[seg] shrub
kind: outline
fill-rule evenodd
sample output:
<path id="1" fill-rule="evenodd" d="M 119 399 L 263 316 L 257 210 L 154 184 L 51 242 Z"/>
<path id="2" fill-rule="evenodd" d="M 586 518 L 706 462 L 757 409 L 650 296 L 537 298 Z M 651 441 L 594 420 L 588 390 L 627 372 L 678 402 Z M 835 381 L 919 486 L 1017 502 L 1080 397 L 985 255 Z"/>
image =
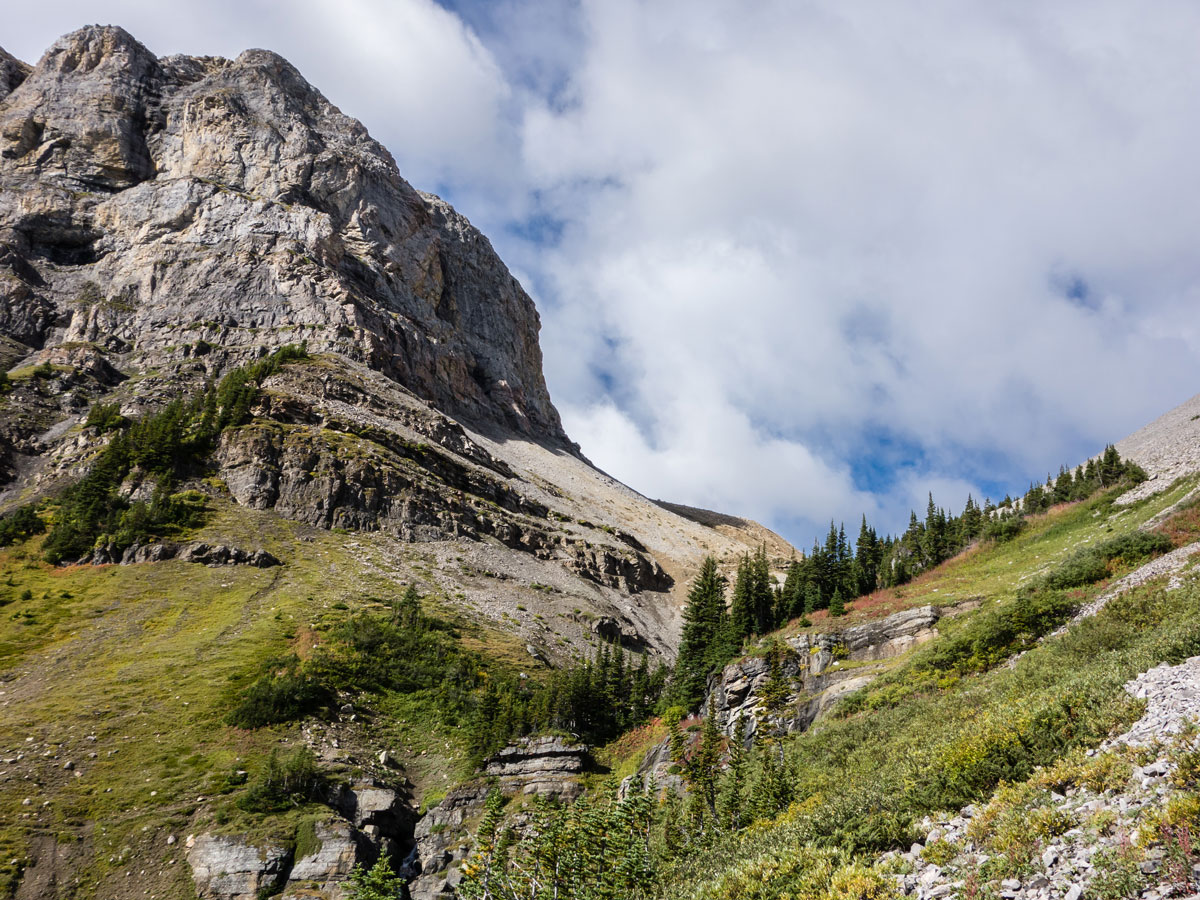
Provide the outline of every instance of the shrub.
<path id="1" fill-rule="evenodd" d="M 0 547 L 24 540 L 31 536 L 45 532 L 46 528 L 45 522 L 40 518 L 34 506 L 30 505 L 21 508 L 0 519 Z"/>
<path id="2" fill-rule="evenodd" d="M 102 433 L 118 430 L 129 424 L 129 420 L 121 414 L 119 403 L 103 404 L 98 403 L 91 406 L 84 423 L 86 427 L 95 428 Z"/>
<path id="3" fill-rule="evenodd" d="M 315 713 L 332 702 L 332 691 L 307 672 L 303 671 L 299 658 L 294 655 L 273 663 L 246 689 L 238 703 L 226 716 L 226 723 L 241 728 L 255 728 L 293 720 Z"/>
<path id="4" fill-rule="evenodd" d="M 1102 580 L 1112 574 L 1115 568 L 1132 566 L 1172 549 L 1172 543 L 1165 535 L 1151 532 L 1133 532 L 1107 540 L 1092 547 L 1079 549 L 1044 577 L 1043 584 L 1052 589 L 1067 589 L 1084 586 Z"/>
<path id="5" fill-rule="evenodd" d="M 1145 885 L 1146 879 L 1139 869 L 1140 855 L 1125 839 L 1118 847 L 1099 850 L 1092 859 L 1094 870 L 1093 878 L 1089 888 L 1089 895 L 1097 900 L 1129 900 L 1139 896 Z"/>
<path id="6" fill-rule="evenodd" d="M 246 811 L 265 813 L 282 811 L 317 798 L 323 791 L 325 780 L 317 767 L 315 755 L 309 747 L 303 746 L 294 750 L 281 761 L 277 750 L 273 750 L 265 765 L 251 781 L 246 793 L 237 802 L 238 806 Z"/>
<path id="7" fill-rule="evenodd" d="M 351 873 L 351 883 L 346 900 L 396 900 L 407 895 L 405 879 L 395 874 L 386 856 L 382 856 L 369 871 L 356 864 Z"/>
<path id="8" fill-rule="evenodd" d="M 1003 543 L 1013 540 L 1025 529 L 1027 523 L 1023 516 L 1004 516 L 992 518 L 985 527 L 983 531 L 983 538 L 997 543 Z"/>

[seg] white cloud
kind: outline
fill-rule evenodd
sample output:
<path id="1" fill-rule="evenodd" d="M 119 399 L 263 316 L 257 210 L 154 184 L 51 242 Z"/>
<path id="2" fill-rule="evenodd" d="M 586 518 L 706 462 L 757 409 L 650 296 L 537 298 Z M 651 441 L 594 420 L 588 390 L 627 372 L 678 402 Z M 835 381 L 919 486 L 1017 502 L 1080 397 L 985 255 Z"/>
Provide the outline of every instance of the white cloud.
<path id="1" fill-rule="evenodd" d="M 601 465 L 630 471 L 638 488 L 694 501 L 713 495 L 711 461 L 718 460 L 727 504 L 753 514 L 784 518 L 763 496 L 759 467 L 782 443 L 837 470 L 839 456 L 870 452 L 873 432 L 884 425 L 924 448 L 921 460 L 879 501 L 894 528 L 897 509 L 930 486 L 963 495 L 937 499 L 957 506 L 980 479 L 996 474 L 1017 481 L 1074 459 L 1138 426 L 1197 389 L 1193 302 L 1200 266 L 1190 247 L 1200 209 L 1200 180 L 1189 160 L 1199 129 L 1188 112 L 1200 80 L 1200 63 L 1181 35 L 1197 15 L 1185 5 L 1167 5 L 1153 17 L 1117 4 L 992 6 L 981 4 L 888 5 L 796 4 L 641 3 L 606 0 L 584 5 L 589 40 L 566 111 L 531 108 L 524 130 L 529 175 L 576 227 L 542 265 L 553 286 L 545 339 L 551 387 L 569 402 L 596 389 L 597 369 L 614 378 L 619 403 L 646 441 L 605 442 L 582 410 L 568 417 L 577 436 L 596 433 L 592 455 Z M 714 444 L 704 465 L 692 456 L 686 422 L 707 416 L 723 422 L 741 416 L 750 439 Z M 785 491 L 800 517 L 818 520 L 860 498 L 847 481 L 830 481 L 837 498 Z M 1063 297 L 1062 272 L 1087 281 L 1092 309 Z M 1002 469 L 994 474 L 970 457 L 986 455 Z M 591 413 L 608 426 L 611 410 L 601 403 Z M 607 338 L 581 345 L 581 333 Z"/>
<path id="2" fill-rule="evenodd" d="M 1200 61 L 1194 50 L 1200 7 L 1177 0 L 1140 8 L 1112 0 L 1041 3 L 726 3 L 710 0 L 479 1 L 454 14 L 428 0 L 304 0 L 285 15 L 265 0 L 170 5 L 124 0 L 50 1 L 6 24 L 6 47 L 28 57 L 86 19 L 120 21 L 157 52 L 236 53 L 248 45 L 275 48 L 392 149 L 411 181 L 429 190 L 442 185 L 528 280 L 542 309 L 548 382 L 573 436 L 597 463 L 647 494 L 792 524 L 788 535 L 801 544 L 832 515 L 854 523 L 860 509 L 899 529 L 931 486 L 939 503 L 956 506 L 985 479 L 999 478 L 1016 488 L 1129 432 L 1200 389 L 1196 303 L 1200 293 L 1200 171 L 1195 167 Z M 855 487 L 850 465 L 874 456 L 899 469 L 893 484 L 874 498 Z M 546 248 L 505 229 L 535 211 L 563 222 L 562 240 Z M 1065 295 L 1073 281 L 1088 290 L 1074 301 Z"/>

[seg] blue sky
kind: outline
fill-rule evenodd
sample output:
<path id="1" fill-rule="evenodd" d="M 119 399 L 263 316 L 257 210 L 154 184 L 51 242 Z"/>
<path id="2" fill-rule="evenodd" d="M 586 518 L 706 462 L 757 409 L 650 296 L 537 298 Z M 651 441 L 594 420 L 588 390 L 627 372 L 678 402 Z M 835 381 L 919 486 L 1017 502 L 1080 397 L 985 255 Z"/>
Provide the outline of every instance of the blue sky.
<path id="1" fill-rule="evenodd" d="M 547 381 L 569 432 L 598 465 L 648 495 L 755 517 L 805 547 L 832 517 L 856 524 L 862 511 L 883 529 L 901 529 L 931 489 L 939 503 L 958 509 L 968 493 L 996 498 L 1100 450 L 1200 390 L 1200 253 L 1200 170 L 1197 166 L 1200 8 L 1191 3 L 1057 2 L 750 2 L 599 0 L 435 3 L 431 0 L 214 0 L 165 4 L 143 0 L 48 0 L 9 16 L 0 45 L 31 61 L 61 33 L 95 20 L 120 23 L 157 53 L 234 54 L 253 45 L 277 50 L 390 148 L 412 184 L 444 195 L 486 232 L 540 306 Z"/>

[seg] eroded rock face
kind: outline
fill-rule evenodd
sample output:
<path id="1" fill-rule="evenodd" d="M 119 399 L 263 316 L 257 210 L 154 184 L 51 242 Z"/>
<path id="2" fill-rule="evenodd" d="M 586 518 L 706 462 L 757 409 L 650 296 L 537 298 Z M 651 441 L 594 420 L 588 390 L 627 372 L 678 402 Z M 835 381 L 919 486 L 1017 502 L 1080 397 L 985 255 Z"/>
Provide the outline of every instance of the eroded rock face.
<path id="1" fill-rule="evenodd" d="M 310 883 L 327 892 L 339 891 L 348 880 L 356 864 L 369 865 L 374 857 L 369 844 L 352 824 L 339 818 L 316 823 L 314 830 L 318 846 L 308 854 L 296 860 L 288 875 L 289 888 L 298 888 L 304 883 Z"/>
<path id="2" fill-rule="evenodd" d="M 499 779 L 501 789 L 508 791 L 519 790 L 524 793 L 573 799 L 583 790 L 577 778 L 584 771 L 587 754 L 585 745 L 572 743 L 563 738 L 547 736 L 523 740 L 517 744 L 505 748 L 488 760 L 485 766 L 485 775 Z"/>
<path id="3" fill-rule="evenodd" d="M 479 815 L 482 811 L 489 788 L 486 784 L 472 783 L 452 790 L 418 822 L 414 834 L 415 846 L 403 872 L 412 879 L 407 887 L 413 900 L 432 900 L 453 891 L 460 879 L 459 866 L 469 853 L 469 844 L 466 823 Z"/>
<path id="4" fill-rule="evenodd" d="M 225 367 L 256 357 L 263 348 L 306 338 L 311 349 L 334 351 L 370 365 L 458 418 L 568 446 L 542 377 L 536 309 L 481 234 L 444 202 L 415 190 L 401 177 L 391 156 L 358 122 L 341 114 L 285 60 L 267 51 L 250 50 L 235 59 L 173 57 L 159 60 L 121 28 L 90 26 L 59 39 L 32 70 L 5 54 L 0 57 L 0 262 L 11 276 L 0 280 L 0 331 L 33 349 L 55 339 L 50 330 L 64 322 L 63 342 L 91 342 L 123 356 L 123 368 L 161 367 L 185 358 L 198 341 L 219 349 Z"/>
<path id="5" fill-rule="evenodd" d="M 841 659 L 856 662 L 882 660 L 897 656 L 937 635 L 936 625 L 942 616 L 952 611 L 933 606 L 925 606 L 900 612 L 882 619 L 837 631 L 815 634 L 801 634 L 788 638 L 779 662 L 781 676 L 790 684 L 790 694 L 784 710 L 773 718 L 773 726 L 784 732 L 802 731 L 839 699 L 869 682 L 875 673 L 852 669 L 839 671 L 834 663 Z M 750 743 L 760 726 L 760 693 L 770 674 L 767 660 L 761 657 L 750 657 L 728 664 L 722 672 L 710 678 L 709 689 L 721 729 L 733 738 L 739 719 L 744 723 L 746 741 Z"/>
<path id="6" fill-rule="evenodd" d="M 285 847 L 269 844 L 260 847 L 243 838 L 206 834 L 188 838 L 187 858 L 196 886 L 198 896 L 204 900 L 254 900 L 266 893 L 273 892 L 285 882 L 291 862 L 291 852 Z"/>

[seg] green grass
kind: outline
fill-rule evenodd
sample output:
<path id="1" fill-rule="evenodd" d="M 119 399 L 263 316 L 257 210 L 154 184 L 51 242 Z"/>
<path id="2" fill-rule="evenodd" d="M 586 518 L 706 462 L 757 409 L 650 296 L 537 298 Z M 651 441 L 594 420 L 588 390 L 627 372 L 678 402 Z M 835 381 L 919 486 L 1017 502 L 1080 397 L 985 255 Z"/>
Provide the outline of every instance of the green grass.
<path id="1" fill-rule="evenodd" d="M 38 748 L 19 764 L 34 780 L 0 793 L 0 895 L 27 853 L 30 839 L 57 832 L 83 842 L 88 860 L 82 875 L 85 881 L 117 877 L 121 858 L 171 856 L 180 875 L 159 897 L 192 897 L 181 853 L 185 834 L 208 827 L 291 841 L 300 822 L 320 809 L 305 806 L 284 815 L 261 816 L 238 808 L 230 772 L 260 769 L 272 748 L 296 745 L 299 725 L 244 731 L 223 724 L 238 689 L 258 672 L 263 660 L 294 649 L 302 654 L 333 625 L 360 610 L 378 606 L 370 597 L 398 596 L 413 575 L 388 555 L 389 568 L 362 565 L 364 555 L 384 555 L 377 536 L 344 537 L 216 500 L 210 521 L 195 537 L 273 553 L 286 564 L 277 568 L 209 567 L 177 561 L 139 565 L 51 567 L 40 559 L 42 537 L 0 551 L 0 596 L 11 599 L 0 614 L 0 756 Z M 437 718 L 434 692 L 379 697 L 377 723 L 362 725 L 369 747 L 391 749 L 407 767 L 419 798 L 442 792 L 466 774 L 461 739 Z M 517 644 L 471 624 L 463 640 L 505 665 L 519 657 Z M 145 845 L 155 835 L 160 842 L 173 832 L 179 841 L 173 848 Z M 67 759 L 75 763 L 74 772 L 62 770 Z M 435 594 L 429 611 L 441 607 Z"/>
<path id="2" fill-rule="evenodd" d="M 774 819 L 722 838 L 702 854 L 688 853 L 666 867 L 661 881 L 669 898 L 775 896 L 787 887 L 787 873 L 821 847 L 867 855 L 920 838 L 915 825 L 923 816 L 986 800 L 1001 782 L 1018 782 L 1080 748 L 1092 747 L 1139 716 L 1142 707 L 1123 691 L 1124 682 L 1160 662 L 1176 663 L 1200 652 L 1200 583 L 1167 593 L 1161 580 L 1113 600 L 1098 616 L 1077 623 L 1063 635 L 1035 645 L 1013 665 L 958 669 L 928 679 L 928 659 L 954 643 L 955 635 L 977 634 L 990 617 L 1008 608 L 1019 591 L 1080 548 L 1127 533 L 1191 489 L 1180 483 L 1164 494 L 1122 511 L 1104 497 L 1048 514 L 1010 544 L 980 549 L 948 564 L 909 589 L 916 601 L 932 593 L 989 597 L 981 612 L 943 621 L 945 635 L 903 661 L 888 677 L 893 685 L 914 685 L 887 704 L 821 720 L 812 730 L 785 741 L 785 755 L 796 770 L 794 803 Z M 1060 824 L 1035 811 L 1038 828 L 1055 829 Z M 748 889 L 738 873 L 755 873 L 754 893 L 739 893 Z M 1079 601 L 1102 589 L 1096 586 L 1074 594 Z M 1014 837 L 1012 859 L 1019 863 L 1021 849 Z M 728 890 L 714 891 L 713 884 L 728 884 Z M 998 863 L 995 876 L 1010 871 Z M 879 682 L 862 693 L 880 691 Z"/>

